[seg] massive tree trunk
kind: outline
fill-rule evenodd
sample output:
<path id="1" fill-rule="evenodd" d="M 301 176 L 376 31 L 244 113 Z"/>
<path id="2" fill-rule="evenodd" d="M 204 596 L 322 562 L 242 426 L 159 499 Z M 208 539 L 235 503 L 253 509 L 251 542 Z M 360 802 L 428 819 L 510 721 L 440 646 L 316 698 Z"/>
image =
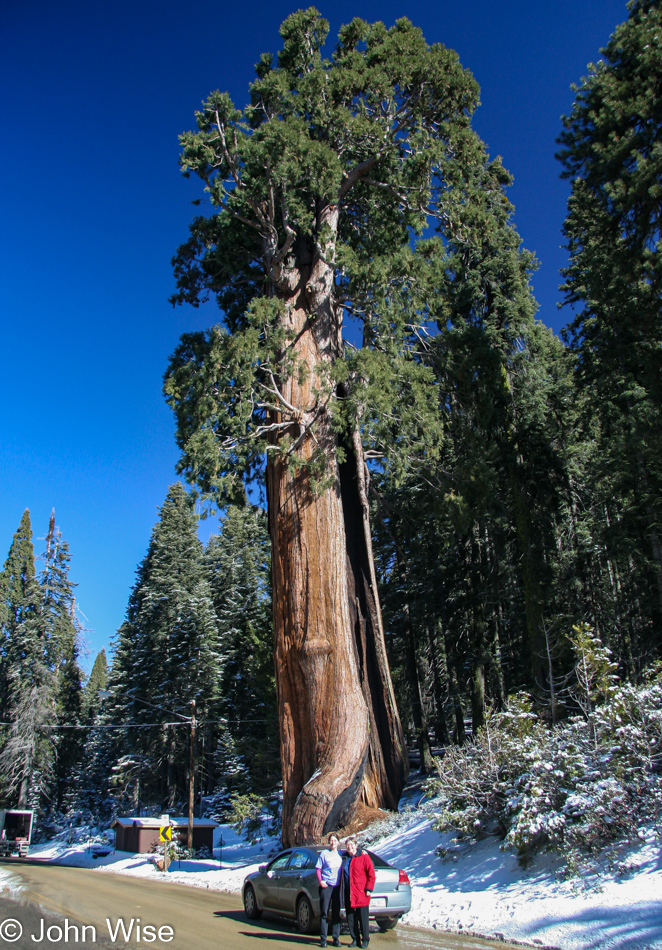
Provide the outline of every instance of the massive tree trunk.
<path id="1" fill-rule="evenodd" d="M 348 591 L 351 623 L 358 654 L 360 679 L 369 714 L 370 738 L 366 767 L 361 792 L 361 800 L 368 806 L 396 809 L 408 769 L 408 757 L 389 670 L 373 556 L 369 514 L 368 479 L 359 433 L 354 431 L 351 445 L 343 445 L 346 461 L 339 466 L 348 567 Z"/>
<path id="2" fill-rule="evenodd" d="M 297 241 L 295 264 L 280 272 L 277 288 L 285 303 L 284 323 L 291 335 L 296 371 L 278 380 L 280 394 L 299 420 L 289 430 L 297 455 L 308 461 L 319 448 L 327 461 L 321 488 L 314 485 L 309 470 L 279 453 L 269 453 L 267 483 L 272 554 L 273 609 L 283 785 L 283 845 L 310 843 L 350 820 L 360 799 L 372 806 L 396 807 L 407 770 L 404 742 L 390 679 L 374 573 L 368 517 L 365 464 L 358 434 L 344 446 L 344 462 L 338 462 L 338 437 L 322 404 L 332 387 L 331 365 L 341 355 L 341 312 L 333 300 L 333 267 Z M 279 422 L 280 414 L 274 412 L 271 420 Z"/>

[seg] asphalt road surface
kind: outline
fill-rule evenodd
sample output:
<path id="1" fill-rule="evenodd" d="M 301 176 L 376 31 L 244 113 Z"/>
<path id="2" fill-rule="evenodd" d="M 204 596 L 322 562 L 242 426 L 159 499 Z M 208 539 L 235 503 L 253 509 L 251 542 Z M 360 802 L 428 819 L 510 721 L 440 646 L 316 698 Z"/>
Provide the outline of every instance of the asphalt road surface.
<path id="1" fill-rule="evenodd" d="M 114 947 L 141 947 L 148 950 L 254 950 L 278 950 L 320 946 L 318 937 L 300 934 L 294 923 L 267 916 L 258 921 L 247 921 L 238 895 L 90 870 L 57 866 L 35 861 L 0 861 L 1 869 L 10 871 L 22 886 L 20 903 L 7 899 L 8 891 L 0 899 L 0 948 L 64 950 L 71 947 L 104 950 Z M 370 950 L 485 950 L 496 947 L 508 950 L 507 944 L 399 927 L 385 934 L 378 933 L 373 925 Z M 347 946 L 350 938 L 343 933 L 340 944 Z"/>

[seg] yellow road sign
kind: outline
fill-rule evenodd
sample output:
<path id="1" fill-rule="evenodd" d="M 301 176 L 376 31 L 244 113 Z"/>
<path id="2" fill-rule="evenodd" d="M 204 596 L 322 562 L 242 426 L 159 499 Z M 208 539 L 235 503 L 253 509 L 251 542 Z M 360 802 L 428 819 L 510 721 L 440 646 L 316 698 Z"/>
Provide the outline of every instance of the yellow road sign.
<path id="1" fill-rule="evenodd" d="M 160 827 L 160 840 L 165 842 L 166 841 L 171 841 L 172 837 L 172 830 L 170 825 Z"/>

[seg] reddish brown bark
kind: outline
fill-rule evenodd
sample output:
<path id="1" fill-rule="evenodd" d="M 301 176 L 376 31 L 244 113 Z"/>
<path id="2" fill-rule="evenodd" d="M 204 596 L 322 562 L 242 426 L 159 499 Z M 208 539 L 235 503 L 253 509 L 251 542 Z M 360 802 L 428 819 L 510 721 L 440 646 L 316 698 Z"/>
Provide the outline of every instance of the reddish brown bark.
<path id="1" fill-rule="evenodd" d="M 363 454 L 358 437 L 345 450 L 348 459 L 339 466 L 337 437 L 326 411 L 319 411 L 321 393 L 328 392 L 331 362 L 341 354 L 340 312 L 333 306 L 333 269 L 320 258 L 306 267 L 301 249 L 297 249 L 297 266 L 279 274 L 279 287 L 289 283 L 284 322 L 292 334 L 296 361 L 303 370 L 278 381 L 281 395 L 301 418 L 289 431 L 300 456 L 307 460 L 320 447 L 327 461 L 325 489 L 316 493 L 305 467 L 291 468 L 280 454 L 269 458 L 267 479 L 272 555 L 274 630 L 283 780 L 283 844 L 288 845 L 317 841 L 328 829 L 348 823 L 360 799 L 370 806 L 396 807 L 406 773 L 404 742 L 388 670 L 371 550 Z M 314 418 L 314 435 L 306 428 Z"/>
<path id="2" fill-rule="evenodd" d="M 408 769 L 408 760 L 402 728 L 398 713 L 388 664 L 372 549 L 369 513 L 367 474 L 359 434 L 355 431 L 351 446 L 343 446 L 347 461 L 340 466 L 340 479 L 345 521 L 350 613 L 359 662 L 360 679 L 370 718 L 370 740 L 368 757 L 361 793 L 361 801 L 369 807 L 396 809 Z"/>

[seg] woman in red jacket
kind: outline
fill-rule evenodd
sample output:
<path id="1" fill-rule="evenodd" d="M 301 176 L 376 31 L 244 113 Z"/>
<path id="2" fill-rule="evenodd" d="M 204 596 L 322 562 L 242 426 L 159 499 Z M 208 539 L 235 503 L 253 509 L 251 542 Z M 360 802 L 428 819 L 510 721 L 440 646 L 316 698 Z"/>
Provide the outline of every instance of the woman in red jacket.
<path id="1" fill-rule="evenodd" d="M 345 841 L 346 855 L 343 864 L 343 886 L 348 923 L 352 940 L 350 946 L 367 948 L 369 943 L 369 905 L 375 883 L 375 875 L 374 866 L 370 857 L 366 852 L 359 852 L 356 839 L 351 837 Z"/>

